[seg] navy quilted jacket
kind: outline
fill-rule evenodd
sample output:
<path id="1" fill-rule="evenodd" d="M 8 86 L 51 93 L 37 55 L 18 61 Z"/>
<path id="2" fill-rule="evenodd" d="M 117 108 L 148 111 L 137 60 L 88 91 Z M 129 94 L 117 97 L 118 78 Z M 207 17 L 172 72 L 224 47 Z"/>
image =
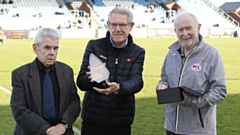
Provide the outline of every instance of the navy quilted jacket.
<path id="1" fill-rule="evenodd" d="M 134 94 L 140 91 L 143 87 L 143 83 L 142 74 L 145 54 L 145 50 L 134 43 L 130 34 L 128 37 L 128 44 L 125 48 L 119 49 L 113 48 L 111 43 L 109 39 L 110 34 L 108 32 L 106 37 L 104 38 L 89 41 L 85 51 L 80 71 L 77 80 L 77 84 L 80 89 L 85 92 L 84 101 L 83 100 L 82 118 L 83 120 L 97 124 L 104 125 L 131 125 L 133 122 L 135 111 L 135 98 Z M 111 94 L 107 96 L 99 93 L 92 89 L 94 83 L 91 83 L 86 74 L 88 70 L 90 53 L 95 54 L 101 61 L 105 63 L 110 73 L 110 77 L 109 78 L 110 82 L 116 82 L 120 84 L 120 90 L 117 94 L 115 93 Z"/>

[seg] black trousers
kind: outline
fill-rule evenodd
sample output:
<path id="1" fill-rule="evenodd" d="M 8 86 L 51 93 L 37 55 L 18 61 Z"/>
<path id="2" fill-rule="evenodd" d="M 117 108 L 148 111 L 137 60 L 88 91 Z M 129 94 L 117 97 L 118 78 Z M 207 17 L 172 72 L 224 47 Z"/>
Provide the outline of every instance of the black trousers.
<path id="1" fill-rule="evenodd" d="M 115 126 L 105 126 L 92 123 L 83 121 L 82 123 L 81 134 L 82 135 L 131 135 L 131 125 Z"/>

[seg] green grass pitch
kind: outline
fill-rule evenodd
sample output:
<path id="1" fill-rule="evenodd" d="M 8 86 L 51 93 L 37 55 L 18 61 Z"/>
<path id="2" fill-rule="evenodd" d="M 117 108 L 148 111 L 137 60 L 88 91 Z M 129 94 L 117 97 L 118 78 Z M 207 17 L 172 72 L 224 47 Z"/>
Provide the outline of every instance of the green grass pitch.
<path id="1" fill-rule="evenodd" d="M 163 115 L 164 105 L 159 105 L 157 104 L 155 87 L 159 80 L 160 71 L 164 58 L 168 51 L 168 46 L 178 39 L 175 38 L 134 38 L 134 42 L 145 48 L 146 52 L 143 75 L 144 81 L 144 87 L 140 92 L 136 94 L 136 112 L 134 123 L 132 126 L 132 135 L 165 135 L 165 131 L 163 127 L 164 119 Z M 217 129 L 218 135 L 236 135 L 240 134 L 240 104 L 239 106 L 240 95 L 240 39 L 236 38 L 204 38 L 204 41 L 216 47 L 220 52 L 223 60 L 226 73 L 228 95 L 226 99 L 217 105 Z M 33 39 L 9 39 L 5 40 L 6 48 L 0 47 L 0 86 L 4 87 L 11 91 L 11 71 L 19 66 L 34 60 L 35 56 L 32 50 Z M 84 51 L 87 43 L 90 39 L 60 39 L 60 46 L 57 60 L 68 64 L 73 68 L 75 81 L 79 71 Z M 0 127 L 0 135 L 11 135 L 13 132 L 15 121 L 13 120 L 9 104 L 10 99 L 10 95 L 0 89 L 0 120 L 1 118 Z M 75 123 L 75 126 L 80 129 L 81 125 L 81 118 L 79 117 Z M 79 94 L 82 101 L 84 93 L 79 90 Z"/>

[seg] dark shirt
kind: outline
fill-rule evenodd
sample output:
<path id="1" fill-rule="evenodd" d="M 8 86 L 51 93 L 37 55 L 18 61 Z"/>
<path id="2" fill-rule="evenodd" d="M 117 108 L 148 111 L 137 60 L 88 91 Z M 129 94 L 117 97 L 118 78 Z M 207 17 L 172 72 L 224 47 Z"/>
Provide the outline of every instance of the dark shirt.
<path id="1" fill-rule="evenodd" d="M 59 113 L 59 108 L 60 96 L 60 92 L 58 83 L 56 74 L 55 69 L 55 64 L 49 67 L 50 68 L 51 68 L 49 72 L 49 74 L 52 80 L 54 93 L 54 97 L 55 107 L 56 117 L 58 117 Z M 41 89 L 42 91 L 43 92 L 43 80 L 45 73 L 46 72 L 42 69 L 47 68 L 38 60 L 40 59 L 36 58 L 37 62 L 37 64 L 39 72 L 40 77 Z M 56 120 L 55 126 L 58 122 Z M 44 94 L 42 93 L 42 95 Z"/>

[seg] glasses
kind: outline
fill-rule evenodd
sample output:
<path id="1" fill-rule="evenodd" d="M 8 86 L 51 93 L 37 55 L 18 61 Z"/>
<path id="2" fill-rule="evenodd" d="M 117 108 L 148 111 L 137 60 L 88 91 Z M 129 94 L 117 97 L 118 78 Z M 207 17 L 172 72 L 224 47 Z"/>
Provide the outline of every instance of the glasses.
<path id="1" fill-rule="evenodd" d="M 118 25 L 121 29 L 126 29 L 130 23 L 124 24 L 119 24 L 113 23 L 109 23 L 112 29 L 113 27 L 113 29 L 117 28 Z"/>

